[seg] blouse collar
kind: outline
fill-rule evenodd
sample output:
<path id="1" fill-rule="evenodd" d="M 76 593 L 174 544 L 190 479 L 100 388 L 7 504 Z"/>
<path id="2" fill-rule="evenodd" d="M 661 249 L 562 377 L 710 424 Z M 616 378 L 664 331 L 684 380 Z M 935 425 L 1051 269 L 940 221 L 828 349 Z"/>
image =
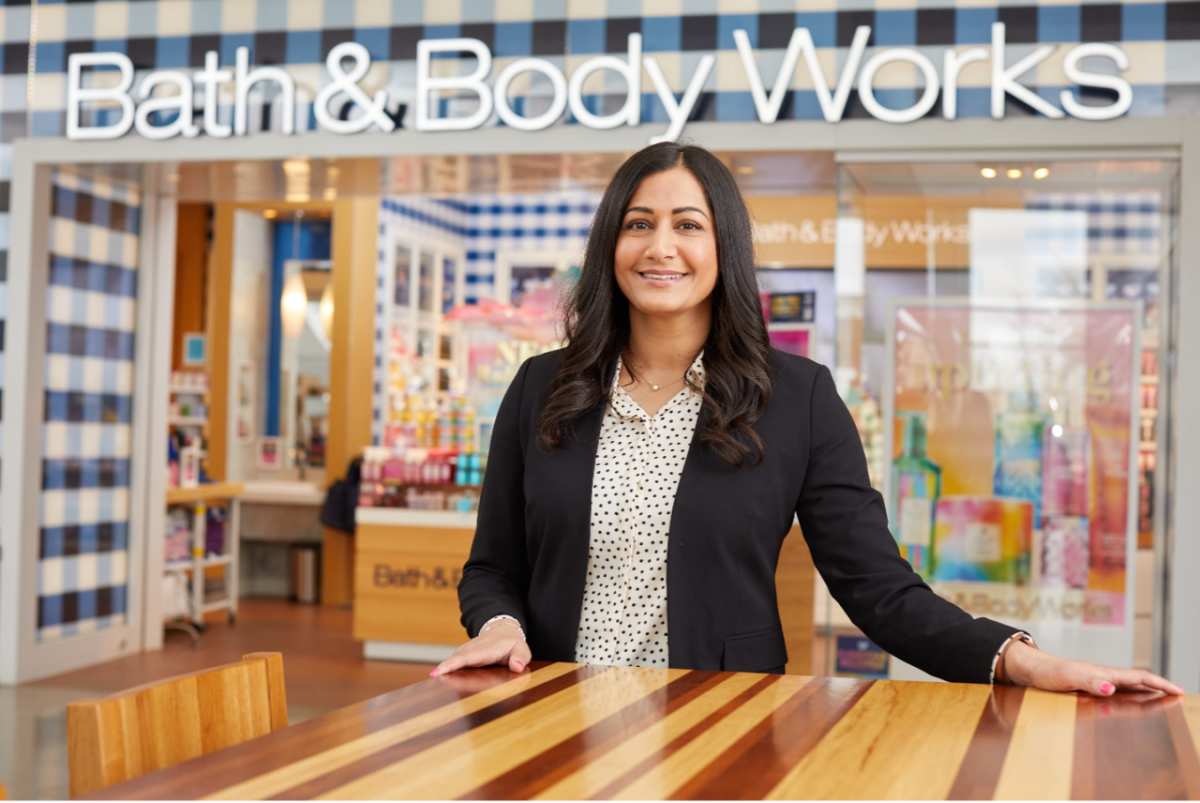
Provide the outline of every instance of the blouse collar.
<path id="1" fill-rule="evenodd" d="M 620 383 L 621 370 L 623 363 L 622 359 L 619 355 L 610 395 L 610 404 L 614 412 L 623 418 L 634 419 L 642 419 L 647 415 L 642 409 L 628 394 Z M 659 412 L 675 405 L 680 397 L 692 395 L 692 386 L 702 391 L 705 386 L 706 373 L 703 362 L 703 350 L 696 357 L 685 375 L 691 379 L 691 385 L 685 383 L 684 387 L 661 408 Z"/>

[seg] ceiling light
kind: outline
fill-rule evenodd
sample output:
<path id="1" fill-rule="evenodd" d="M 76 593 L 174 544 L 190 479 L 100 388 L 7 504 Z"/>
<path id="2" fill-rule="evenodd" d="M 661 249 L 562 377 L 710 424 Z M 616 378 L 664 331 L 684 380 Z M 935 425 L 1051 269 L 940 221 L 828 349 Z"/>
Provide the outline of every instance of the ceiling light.
<path id="1" fill-rule="evenodd" d="M 1017 179 L 1021 178 L 1022 174 L 1022 170 L 1015 168 L 1009 168 L 1006 173 L 1007 177 L 1011 179 Z"/>
<path id="2" fill-rule="evenodd" d="M 334 290 L 332 281 L 329 281 L 326 286 L 321 296 L 319 304 L 319 315 L 323 331 L 327 340 L 331 340 L 333 331 L 332 329 L 334 312 Z"/>
<path id="3" fill-rule="evenodd" d="M 756 173 L 756 167 L 749 165 L 743 165 L 736 168 L 738 173 L 744 175 L 752 175 Z"/>
<path id="4" fill-rule="evenodd" d="M 984 167 L 981 171 L 982 177 L 990 179 L 996 177 L 997 172 L 994 168 L 988 167 Z"/>
<path id="5" fill-rule="evenodd" d="M 263 216 L 268 219 L 275 219 L 277 216 L 277 211 L 274 209 L 267 209 L 263 211 Z"/>
<path id="6" fill-rule="evenodd" d="M 287 279 L 284 286 L 280 302 L 281 306 L 281 320 L 284 338 L 293 339 L 299 338 L 304 331 L 307 302 L 307 293 L 301 274 L 297 272 Z"/>
<path id="7" fill-rule="evenodd" d="M 298 175 L 307 175 L 311 172 L 309 164 L 306 159 L 298 159 L 294 158 L 285 160 L 282 165 L 285 174 L 289 176 Z"/>
<path id="8" fill-rule="evenodd" d="M 1043 167 L 1037 168 L 1034 172 L 1035 179 L 1042 179 L 1048 176 L 1050 172 L 1048 168 Z"/>

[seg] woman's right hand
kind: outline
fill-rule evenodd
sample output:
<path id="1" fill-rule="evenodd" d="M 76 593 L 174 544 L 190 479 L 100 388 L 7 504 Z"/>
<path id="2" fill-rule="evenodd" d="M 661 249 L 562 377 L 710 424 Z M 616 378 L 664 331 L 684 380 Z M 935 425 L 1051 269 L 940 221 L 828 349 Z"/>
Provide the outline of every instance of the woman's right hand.
<path id="1" fill-rule="evenodd" d="M 531 659 L 531 651 L 517 628 L 501 624 L 489 628 L 486 632 L 458 647 L 452 656 L 435 667 L 429 676 L 436 677 L 462 668 L 498 665 L 507 665 L 512 672 L 522 672 Z"/>

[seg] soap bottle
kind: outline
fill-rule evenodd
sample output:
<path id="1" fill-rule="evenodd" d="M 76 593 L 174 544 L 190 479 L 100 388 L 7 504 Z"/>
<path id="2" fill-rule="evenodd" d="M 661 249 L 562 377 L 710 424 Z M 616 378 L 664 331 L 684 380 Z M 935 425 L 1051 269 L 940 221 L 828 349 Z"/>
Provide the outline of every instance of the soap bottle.
<path id="1" fill-rule="evenodd" d="M 931 578 L 933 570 L 933 551 L 934 515 L 942 487 L 942 470 L 926 453 L 927 431 L 925 414 L 920 412 L 898 412 L 898 416 L 904 420 L 902 453 L 893 461 L 891 478 L 892 514 L 890 525 L 892 533 L 899 544 L 902 556 L 923 576 Z"/>
<path id="2" fill-rule="evenodd" d="M 1030 393 L 1012 393 L 1010 397 L 1008 408 L 995 416 L 993 496 L 1020 499 L 1033 503 L 1035 528 L 1041 524 L 1043 473 L 1043 436 L 1046 429 L 1046 414 L 1035 407 Z"/>
<path id="3" fill-rule="evenodd" d="M 176 444 L 175 435 L 168 436 L 168 487 L 178 487 L 180 478 L 179 463 L 179 450 Z"/>

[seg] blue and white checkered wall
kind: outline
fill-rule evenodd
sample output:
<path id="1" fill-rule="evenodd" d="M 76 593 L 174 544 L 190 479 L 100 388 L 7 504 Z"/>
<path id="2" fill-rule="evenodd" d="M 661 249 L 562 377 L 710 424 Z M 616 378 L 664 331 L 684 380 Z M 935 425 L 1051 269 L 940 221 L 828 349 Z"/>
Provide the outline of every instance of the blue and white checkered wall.
<path id="1" fill-rule="evenodd" d="M 140 204 L 138 187 L 100 176 L 88 177 L 60 168 L 53 173 L 47 313 L 46 385 L 43 443 L 39 580 L 38 639 L 42 642 L 103 629 L 125 622 L 127 601 L 135 320 Z"/>
<path id="2" fill-rule="evenodd" d="M 374 440 L 377 445 L 382 439 L 381 387 L 386 378 L 388 336 L 392 315 L 391 300 L 383 295 L 395 263 L 389 249 L 393 243 L 412 237 L 444 243 L 466 253 L 466 303 L 474 303 L 480 299 L 493 298 L 497 254 L 505 252 L 526 254 L 539 252 L 582 253 L 591 221 L 600 198 L 598 193 L 587 190 L 537 194 L 473 194 L 466 198 L 447 199 L 418 196 L 394 196 L 383 199 L 380 210 L 375 341 L 375 369 Z"/>
<path id="3" fill-rule="evenodd" d="M 1089 254 L 1139 254 L 1164 259 L 1162 251 L 1164 233 L 1162 208 L 1163 198 L 1156 192 L 1120 193 L 1116 192 L 1091 193 L 1043 193 L 1033 196 L 1026 204 L 1026 209 L 1083 212 L 1087 213 L 1087 249 Z"/>

